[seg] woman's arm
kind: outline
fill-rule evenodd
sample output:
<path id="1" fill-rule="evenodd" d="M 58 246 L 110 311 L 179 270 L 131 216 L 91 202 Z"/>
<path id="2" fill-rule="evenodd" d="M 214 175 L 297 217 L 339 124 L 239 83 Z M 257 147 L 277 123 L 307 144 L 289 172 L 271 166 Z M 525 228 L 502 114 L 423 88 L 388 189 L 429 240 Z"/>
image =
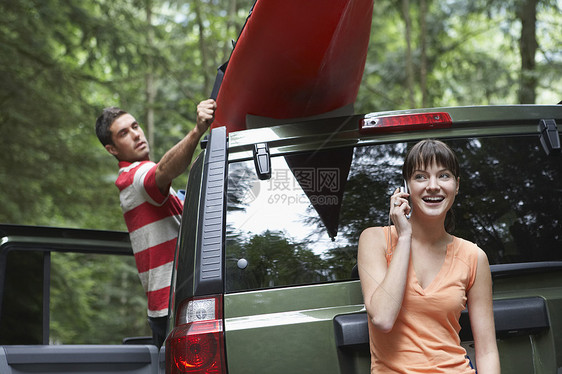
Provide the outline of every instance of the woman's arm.
<path id="1" fill-rule="evenodd" d="M 382 227 L 368 228 L 360 236 L 358 251 L 358 267 L 365 304 L 368 314 L 375 327 L 385 332 L 391 331 L 402 305 L 407 276 L 410 253 L 410 239 L 406 237 L 400 238 L 394 251 L 391 263 L 388 267 L 385 256 L 386 238 Z"/>
<path id="2" fill-rule="evenodd" d="M 478 256 L 478 264 L 476 276 L 474 283 L 467 295 L 467 301 L 471 326 L 475 343 L 476 365 L 479 374 L 493 374 L 500 373 L 500 366 L 499 357 L 496 340 L 494 319 L 492 303 L 492 282 L 490 268 L 486 254 L 481 249 Z"/>
<path id="3" fill-rule="evenodd" d="M 358 250 L 358 267 L 365 304 L 368 314 L 375 327 L 386 332 L 391 331 L 401 308 L 406 284 L 410 257 L 411 237 L 411 224 L 405 216 L 406 211 L 410 210 L 407 199 L 408 195 L 397 190 L 391 198 L 390 216 L 395 225 L 398 235 L 398 240 L 393 252 L 391 264 L 387 266 L 385 251 L 389 251 L 391 243 L 387 243 L 387 236 L 381 227 L 368 228 L 360 235 Z"/>

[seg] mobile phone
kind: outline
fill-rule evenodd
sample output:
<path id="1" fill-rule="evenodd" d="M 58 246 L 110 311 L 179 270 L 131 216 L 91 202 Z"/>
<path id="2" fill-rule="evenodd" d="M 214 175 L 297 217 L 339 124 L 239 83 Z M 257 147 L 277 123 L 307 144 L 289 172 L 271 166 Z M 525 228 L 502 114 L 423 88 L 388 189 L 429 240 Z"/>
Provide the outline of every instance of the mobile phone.
<path id="1" fill-rule="evenodd" d="M 403 180 L 404 186 L 401 186 L 400 188 L 400 192 L 404 193 L 408 193 L 409 195 L 409 190 L 408 185 L 406 180 Z M 410 210 L 408 214 L 406 214 L 406 218 L 408 219 L 411 217 L 412 209 L 410 204 L 410 200 L 408 198 L 408 203 L 410 206 Z"/>
<path id="2" fill-rule="evenodd" d="M 405 193 L 409 193 L 408 185 L 407 184 L 406 180 L 403 180 L 404 186 L 401 186 L 400 188 L 400 192 Z"/>

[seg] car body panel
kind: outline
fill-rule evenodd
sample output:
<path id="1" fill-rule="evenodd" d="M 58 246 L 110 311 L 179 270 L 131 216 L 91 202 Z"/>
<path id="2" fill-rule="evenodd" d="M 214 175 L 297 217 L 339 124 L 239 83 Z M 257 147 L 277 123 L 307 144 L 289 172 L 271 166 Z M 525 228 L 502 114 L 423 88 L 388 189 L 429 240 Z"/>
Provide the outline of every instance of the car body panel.
<path id="1" fill-rule="evenodd" d="M 360 285 L 358 281 L 307 286 L 282 288 L 225 295 L 225 337 L 228 355 L 229 373 L 245 373 L 253 371 L 258 367 L 269 373 L 309 372 L 340 373 L 337 347 L 335 343 L 333 320 L 336 315 L 361 312 L 364 308 Z M 363 366 L 368 365 L 368 355 L 364 355 Z"/>

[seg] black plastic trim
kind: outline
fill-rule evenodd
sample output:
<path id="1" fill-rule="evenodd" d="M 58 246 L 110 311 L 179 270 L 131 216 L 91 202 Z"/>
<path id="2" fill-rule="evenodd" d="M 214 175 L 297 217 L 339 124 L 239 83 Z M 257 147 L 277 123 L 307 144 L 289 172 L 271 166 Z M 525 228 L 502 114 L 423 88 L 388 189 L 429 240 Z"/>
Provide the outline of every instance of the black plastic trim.
<path id="1" fill-rule="evenodd" d="M 538 297 L 497 300 L 493 302 L 494 316 L 496 327 L 496 336 L 500 339 L 524 335 L 537 334 L 548 329 L 550 327 L 545 299 Z M 337 347 L 343 349 L 362 349 L 369 344 L 367 313 L 365 312 L 352 314 L 339 315 L 334 318 L 334 328 Z M 468 312 L 466 310 L 461 313 L 460 321 L 461 327 L 460 337 L 462 341 L 469 341 L 473 340 Z"/>
<path id="2" fill-rule="evenodd" d="M 352 314 L 339 315 L 334 318 L 334 328 L 336 340 L 336 344 L 338 348 L 350 348 L 359 347 L 369 344 L 368 324 L 367 313 L 365 312 Z"/>
<path id="3" fill-rule="evenodd" d="M 0 251 L 4 253 L 14 249 L 20 250 L 76 252 L 103 254 L 133 255 L 130 242 L 129 235 L 126 231 L 113 231 L 80 229 L 53 227 L 0 224 Z"/>
<path id="4" fill-rule="evenodd" d="M 542 119 L 539 121 L 540 139 L 541 144 L 547 155 L 554 152 L 560 153 L 561 151 L 560 137 L 555 119 Z"/>
<path id="5" fill-rule="evenodd" d="M 156 349 L 145 346 L 123 346 L 101 345 L 78 345 L 66 346 L 62 345 L 52 346 L 3 346 L 6 353 L 7 363 L 10 365 L 20 365 L 31 364 L 35 365 L 44 364 L 58 364 L 62 363 L 66 364 L 77 363 L 83 364 L 98 363 L 112 363 L 117 364 L 140 363 L 144 364 L 152 362 L 151 354 L 151 350 Z"/>
<path id="6" fill-rule="evenodd" d="M 513 336 L 530 335 L 537 334 L 548 329 L 550 325 L 545 300 L 540 297 L 530 297 L 524 298 L 500 300 L 494 301 L 493 305 L 496 333 L 497 339 L 503 339 Z M 462 341 L 469 341 L 473 339 L 468 312 L 466 310 L 461 313 L 460 322 L 462 328 L 459 334 Z"/>
<path id="7" fill-rule="evenodd" d="M 491 274 L 493 279 L 512 277 L 519 276 L 526 274 L 541 273 L 562 270 L 562 261 L 547 261 L 543 262 L 536 262 L 518 263 L 502 264 L 490 265 Z"/>
<path id="8" fill-rule="evenodd" d="M 198 231 L 198 240 L 196 256 L 194 296 L 203 296 L 211 294 L 220 294 L 224 292 L 223 271 L 223 262 L 226 195 L 227 157 L 227 136 L 226 127 L 220 127 L 212 130 L 209 138 L 204 161 L 200 215 Z"/>

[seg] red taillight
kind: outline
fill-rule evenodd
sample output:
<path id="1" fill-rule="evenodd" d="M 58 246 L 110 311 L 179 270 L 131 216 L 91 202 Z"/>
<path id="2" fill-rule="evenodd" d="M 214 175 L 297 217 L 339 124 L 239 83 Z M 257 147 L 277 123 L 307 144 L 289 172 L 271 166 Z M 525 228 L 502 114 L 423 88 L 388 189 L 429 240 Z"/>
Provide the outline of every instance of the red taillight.
<path id="1" fill-rule="evenodd" d="M 445 112 L 435 112 L 433 113 L 425 113 L 409 114 L 390 116 L 367 116 L 360 122 L 360 131 L 363 133 L 376 133 L 381 132 L 386 133 L 407 131 L 431 129 L 444 128 L 448 128 L 452 126 L 452 120 L 449 114 Z"/>
<path id="2" fill-rule="evenodd" d="M 166 372 L 170 374 L 191 373 L 222 373 L 226 372 L 224 356 L 224 339 L 222 319 L 222 303 L 219 297 L 189 300 L 181 305 L 178 311 L 176 326 L 166 340 Z"/>

